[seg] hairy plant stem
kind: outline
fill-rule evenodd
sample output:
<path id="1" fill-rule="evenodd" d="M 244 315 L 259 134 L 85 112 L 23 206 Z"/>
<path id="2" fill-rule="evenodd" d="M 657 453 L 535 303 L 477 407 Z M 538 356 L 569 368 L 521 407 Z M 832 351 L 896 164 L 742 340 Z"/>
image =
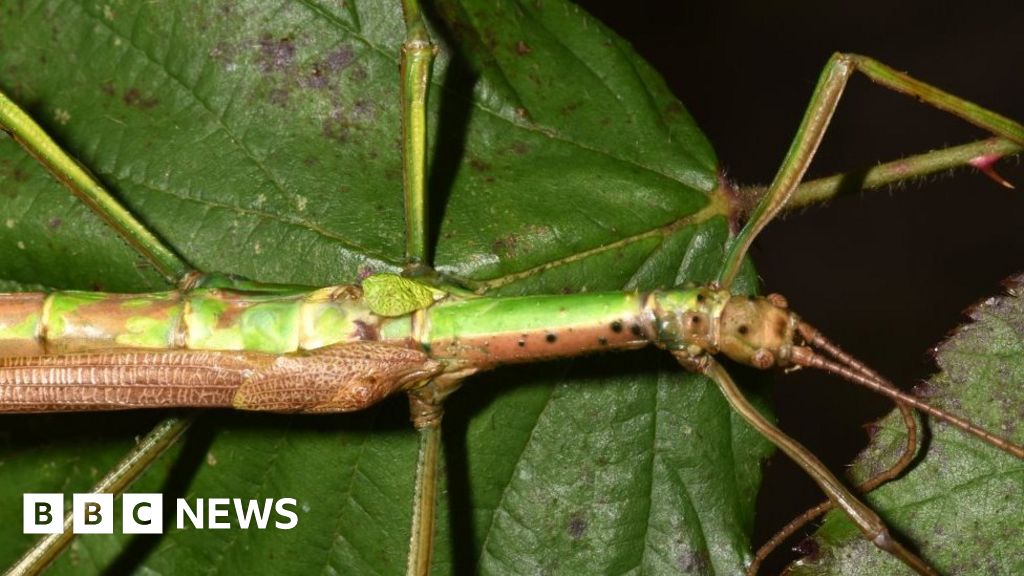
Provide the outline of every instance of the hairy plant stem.
<path id="1" fill-rule="evenodd" d="M 788 211 L 824 202 L 839 196 L 901 183 L 956 169 L 975 165 L 981 159 L 992 160 L 1019 156 L 1024 150 L 1024 146 L 999 137 L 994 137 L 961 145 L 928 152 L 881 164 L 869 169 L 838 174 L 805 182 L 799 185 L 783 210 Z M 742 214 L 748 214 L 767 192 L 767 186 L 740 187 L 738 196 L 739 208 Z"/>

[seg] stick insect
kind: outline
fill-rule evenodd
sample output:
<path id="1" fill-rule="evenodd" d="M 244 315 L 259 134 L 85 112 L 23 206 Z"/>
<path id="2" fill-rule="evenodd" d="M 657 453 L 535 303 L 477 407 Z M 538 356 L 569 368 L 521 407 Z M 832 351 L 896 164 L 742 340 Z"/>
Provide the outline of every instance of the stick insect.
<path id="1" fill-rule="evenodd" d="M 296 42 L 290 39 L 286 36 L 278 35 L 258 36 L 256 42 L 250 44 L 259 47 L 260 53 L 266 59 L 256 64 L 261 68 L 266 68 L 265 72 L 274 72 L 276 67 L 287 67 L 290 60 L 289 53 L 294 50 Z M 125 104 L 137 108 L 147 108 L 154 109 L 159 106 L 159 103 L 153 103 L 151 99 L 152 97 L 142 90 L 130 87 L 124 87 L 113 85 L 111 87 Z M 331 136 L 338 137 L 344 140 L 345 130 L 353 130 L 353 126 L 347 124 L 353 124 L 354 122 L 352 118 L 344 116 L 332 119 L 338 122 L 321 126 L 321 131 L 323 136 Z M 570 518 L 568 534 L 571 536 L 576 533 L 594 529 L 596 520 L 593 516 L 580 515 L 576 517 Z M 331 62 L 330 58 L 324 58 L 322 64 L 322 70 L 319 62 L 307 62 L 308 68 L 306 71 L 311 75 L 306 78 L 307 83 L 311 83 L 314 89 L 319 81 L 315 78 L 320 78 L 326 72 L 330 70 Z M 517 42 L 512 44 L 514 52 L 519 56 L 527 56 L 535 52 L 541 52 L 540 43 L 535 40 L 531 41 L 523 40 L 521 45 Z M 273 105 L 280 105 L 282 99 L 287 99 L 290 95 L 274 92 L 274 85 L 256 87 L 266 90 L 263 94 Z M 538 275 L 542 272 L 551 272 L 547 277 L 542 278 L 542 284 L 548 284 L 549 289 L 559 282 L 564 282 L 565 278 L 560 278 L 556 275 L 558 271 L 556 266 L 551 268 L 546 268 L 537 273 Z M 515 248 L 513 239 L 509 238 L 501 238 L 502 242 L 498 242 L 492 243 L 489 247 L 497 251 Z M 130 48 L 145 55 L 151 63 L 159 61 L 159 59 L 148 52 L 145 45 L 141 46 L 134 44 Z M 470 168 L 485 172 L 488 164 L 486 159 L 477 158 L 475 164 L 471 159 L 470 164 Z M 335 53 L 335 66 L 342 68 L 341 61 L 352 58 L 352 53 L 345 57 L 345 51 L 341 50 Z M 269 280 L 288 281 L 296 281 L 292 278 L 276 278 L 272 272 L 265 275 L 259 275 L 260 278 L 265 278 Z M 207 209 L 215 203 L 208 198 L 200 198 L 196 202 L 202 204 Z M 529 111 L 529 108 L 513 109 L 510 112 L 513 118 L 523 115 L 523 111 Z M 213 50 L 219 54 L 229 51 L 230 46 L 214 46 Z M 111 32 L 115 40 L 121 38 L 123 43 L 127 39 L 122 35 L 116 34 L 116 30 L 111 27 L 106 28 Z M 229 60 L 227 66 L 234 64 L 238 65 L 244 58 L 236 56 L 234 60 Z M 224 132 L 230 132 L 229 128 L 232 124 L 222 119 Z M 529 290 L 530 288 L 523 288 L 512 285 L 512 289 L 504 288 L 508 292 L 514 292 L 520 289 Z M 261 156 L 248 149 L 243 148 L 243 150 L 255 156 L 252 160 L 258 160 Z M 598 500 L 597 503 L 604 506 L 609 506 L 615 503 L 604 500 Z M 214 459 L 219 460 L 224 457 L 223 452 L 218 458 L 216 448 L 209 453 L 214 454 Z M 483 545 L 485 549 L 489 542 L 492 532 L 488 530 L 487 537 Z M 452 276 L 458 276 L 458 270 L 453 267 L 448 270 Z M 215 106 L 217 105 L 206 102 L 206 107 L 216 110 L 221 110 Z M 360 110 L 359 102 L 352 102 L 353 110 Z M 528 275 L 520 278 L 511 275 L 506 275 L 514 280 L 520 279 L 529 279 Z M 233 270 L 245 273 L 250 276 L 258 276 L 258 274 L 254 274 L 245 270 Z M 293 201 L 300 205 L 303 201 L 297 197 L 292 196 Z M 717 557 L 704 561 L 707 562 L 716 563 L 720 561 Z M 364 111 L 371 104 L 364 101 L 361 106 Z M 106 18 L 106 14 L 94 14 L 90 16 L 97 16 L 101 18 Z M 404 450 L 408 453 L 410 445 L 407 442 L 404 446 Z M 555 503 L 549 502 L 543 502 L 542 505 L 547 506 L 551 506 Z M 562 263 L 568 266 L 573 263 L 567 259 Z M 317 431 L 307 429 L 306 432 L 315 435 Z M 184 82 L 180 77 L 175 80 L 180 84 L 184 84 Z M 269 178 L 273 177 L 273 172 L 269 172 L 265 175 Z M 514 153 L 518 150 L 513 146 L 513 148 L 507 152 Z M 487 175 L 479 177 L 486 183 Z M 115 14 L 111 21 L 117 22 L 117 15 Z M 445 117 L 442 103 L 441 118 Z M 361 159 L 371 165 L 370 159 Z M 304 424 L 292 424 L 289 426 L 304 426 Z M 101 86 L 101 92 L 105 93 L 104 86 Z M 359 76 L 353 71 L 349 73 L 355 76 Z M 379 265 L 386 270 L 387 268 L 378 263 L 372 263 Z M 352 470 L 358 470 L 358 466 L 353 466 Z M 600 477 L 599 473 L 592 471 L 592 473 Z M 352 483 L 349 483 L 350 489 L 354 489 Z M 455 196 L 451 201 L 455 201 L 459 198 Z M 363 69 L 363 74 L 367 73 L 367 69 Z M 710 280 L 714 278 L 703 278 L 703 280 Z M 700 564 L 700 560 L 695 560 L 696 564 Z M 94 166 L 93 168 L 97 170 L 103 170 Z M 315 282 L 302 282 L 305 283 L 315 284 Z M 516 121 L 524 121 L 524 119 L 520 118 Z M 251 249 L 258 250 L 254 245 Z M 231 269 L 228 266 L 221 269 Z M 489 561 L 494 561 L 493 555 Z M 350 20 L 343 20 L 343 22 L 350 22 Z M 379 268 L 372 271 L 381 271 Z M 320 282 L 320 284 L 325 284 L 328 282 Z M 66 109 L 65 113 L 71 114 Z M 255 210 L 250 206 L 249 210 Z M 623 255 L 615 255 L 619 258 Z M 529 404 L 529 398 L 527 398 L 527 404 Z M 743 481 L 749 483 L 749 479 Z M 360 505 L 365 506 L 361 501 Z M 745 432 L 749 435 L 749 430 Z M 200 98 L 196 99 L 203 102 Z M 523 152 L 522 148 L 518 151 Z M 348 15 L 351 17 L 351 11 Z M 442 122 L 441 127 L 445 125 Z M 135 280 L 141 282 L 144 280 Z M 492 412 L 491 417 L 495 415 Z M 738 431 L 737 434 L 743 434 Z M 351 68 L 343 68 L 347 70 Z M 585 390 L 581 390 L 585 394 Z M 404 487 L 408 487 L 407 483 Z M 679 383 L 680 386 L 684 384 Z"/>

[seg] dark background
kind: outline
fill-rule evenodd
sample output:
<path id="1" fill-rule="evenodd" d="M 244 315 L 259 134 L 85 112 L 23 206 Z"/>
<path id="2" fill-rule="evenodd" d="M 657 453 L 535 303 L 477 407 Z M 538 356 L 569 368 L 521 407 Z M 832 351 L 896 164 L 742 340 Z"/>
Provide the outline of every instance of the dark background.
<path id="1" fill-rule="evenodd" d="M 811 1 L 769 2 L 753 0 L 734 2 L 584 0 L 579 3 L 628 40 L 662 75 L 710 138 L 729 177 L 742 184 L 769 182 L 789 145 L 819 73 L 832 51 L 860 52 L 1019 121 L 1024 120 L 1024 13 L 1019 2 L 904 2 L 864 0 L 844 3 Z M 1000 280 L 1024 268 L 1024 170 L 1017 161 L 1002 162 L 998 171 L 1020 187 L 1009 191 L 970 170 L 893 190 L 864 193 L 790 215 L 768 227 L 751 251 L 766 290 L 785 294 L 796 311 L 840 344 L 907 389 L 936 370 L 927 352 L 963 319 L 961 310 L 998 290 Z M 823 176 L 983 137 L 984 133 L 957 119 L 875 86 L 860 76 L 852 80 L 810 175 Z M 890 403 L 838 380 L 807 372 L 776 377 L 774 396 L 780 426 L 822 458 L 833 470 L 840 471 L 868 441 L 862 425 L 892 409 Z M 766 467 L 754 538 L 757 546 L 786 522 L 823 497 L 808 477 L 786 459 L 777 455 Z M 777 573 L 788 559 L 779 554 L 763 573 Z"/>

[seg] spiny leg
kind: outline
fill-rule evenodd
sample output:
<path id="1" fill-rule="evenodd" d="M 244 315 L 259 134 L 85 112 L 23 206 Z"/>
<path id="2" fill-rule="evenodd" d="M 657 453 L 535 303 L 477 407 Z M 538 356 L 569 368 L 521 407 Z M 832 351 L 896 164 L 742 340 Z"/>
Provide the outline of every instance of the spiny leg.
<path id="1" fill-rule="evenodd" d="M 407 272 L 413 274 L 421 273 L 429 269 L 427 192 L 426 187 L 427 101 L 432 63 L 435 53 L 418 0 L 401 0 L 406 34 L 401 54 L 401 94 L 403 179 L 406 231 L 406 256 Z M 435 380 L 409 393 L 412 420 L 419 434 L 419 443 L 407 568 L 407 575 L 429 575 L 432 558 L 436 511 L 438 471 L 442 432 L 443 401 L 447 393 L 439 393 L 440 388 Z"/>
<path id="2" fill-rule="evenodd" d="M 803 177 L 821 142 L 849 78 L 858 69 L 876 83 L 951 113 L 977 126 L 1018 145 L 1024 145 L 1024 126 L 998 114 L 912 78 L 872 59 L 858 55 L 837 53 L 832 56 L 823 70 L 797 133 L 783 162 L 766 195 L 754 210 L 744 227 L 731 244 L 717 282 L 720 286 L 729 287 L 735 277 L 752 241 L 788 201 Z"/>
<path id="3" fill-rule="evenodd" d="M 171 283 L 185 282 L 196 274 L 188 263 L 167 246 L 115 199 L 86 169 L 63 150 L 31 117 L 0 91 L 0 129 L 6 132 L 45 167 L 52 175 L 100 216 Z M 163 420 L 95 485 L 91 491 L 119 495 L 129 486 L 169 447 L 176 441 L 192 422 L 192 417 L 171 416 Z M 37 574 L 47 567 L 71 542 L 73 535 L 69 528 L 71 520 L 70 514 L 65 517 L 63 533 L 43 537 L 11 567 L 8 574 Z"/>
<path id="4" fill-rule="evenodd" d="M 808 450 L 765 419 L 745 397 L 722 366 L 709 356 L 703 373 L 716 382 L 732 407 L 760 433 L 783 451 L 807 472 L 835 505 L 842 509 L 867 538 L 879 548 L 893 555 L 920 575 L 937 576 L 936 572 L 924 561 L 893 538 L 884 523 L 876 513 L 858 499 Z"/>

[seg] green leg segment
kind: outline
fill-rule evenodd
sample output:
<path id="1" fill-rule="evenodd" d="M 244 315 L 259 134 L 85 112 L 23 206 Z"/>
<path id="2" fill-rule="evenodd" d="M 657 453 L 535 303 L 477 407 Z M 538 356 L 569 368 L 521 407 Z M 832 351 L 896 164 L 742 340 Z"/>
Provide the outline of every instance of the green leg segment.
<path id="1" fill-rule="evenodd" d="M 150 231 L 124 207 L 83 167 L 62 149 L 31 117 L 0 91 L 0 129 L 10 134 L 25 150 L 39 161 L 52 175 L 100 216 L 173 284 L 178 284 L 195 275 L 190 265 Z M 139 477 L 191 424 L 192 419 L 174 416 L 162 421 L 130 452 L 93 487 L 92 492 L 119 495 Z M 63 533 L 42 538 L 11 568 L 8 574 L 38 574 L 57 557 L 70 543 L 73 537 L 70 528 L 71 518 L 70 513 L 65 519 Z"/>
<path id="2" fill-rule="evenodd" d="M 401 62 L 401 96 L 403 143 L 403 163 L 406 227 L 406 261 L 413 266 L 428 264 L 427 195 L 426 185 L 427 99 L 434 49 L 424 22 L 418 0 L 402 0 L 406 31 L 406 40 L 402 47 Z"/>
<path id="3" fill-rule="evenodd" d="M 403 143 L 403 163 L 406 230 L 406 257 L 409 274 L 424 273 L 429 267 L 427 192 L 426 188 L 427 102 L 431 70 L 435 50 L 426 27 L 418 0 L 402 0 L 406 37 L 401 56 L 401 96 Z M 428 410 L 437 416 L 425 420 L 417 417 L 417 406 L 426 395 L 418 399 L 414 391 L 410 396 L 414 420 L 419 436 L 419 451 L 416 473 L 407 575 L 429 575 L 432 555 L 437 493 L 437 477 L 441 440 L 442 397 L 430 399 Z M 427 387 L 433 388 L 434 383 L 428 383 Z"/>
<path id="4" fill-rule="evenodd" d="M 64 151 L 31 117 L 0 91 L 0 127 L 11 135 L 27 152 L 33 156 L 58 180 L 100 216 L 172 283 L 176 283 L 191 270 L 190 266 L 152 233 L 126 209 L 81 165 Z"/>
<path id="5" fill-rule="evenodd" d="M 428 264 L 428 225 L 426 178 L 427 112 L 426 107 L 434 49 L 417 0 L 402 0 L 402 6 L 406 30 L 406 38 L 401 55 L 401 84 L 403 183 L 405 203 L 406 237 L 406 259 L 411 272 L 418 272 Z M 441 437 L 441 408 L 438 400 L 436 419 L 417 424 L 419 443 L 407 574 L 429 574 L 433 548 L 438 468 Z"/>
<path id="6" fill-rule="evenodd" d="M 437 423 L 418 429 L 419 441 L 419 450 L 416 471 L 416 478 L 410 547 L 407 560 L 407 576 L 430 574 L 433 547 L 434 530 L 436 519 L 436 508 L 438 480 L 437 476 L 442 438 L 440 420 Z"/>
<path id="7" fill-rule="evenodd" d="M 1024 145 L 1024 126 L 998 114 L 910 77 L 872 59 L 858 55 L 837 53 L 830 58 L 821 75 L 796 136 L 777 174 L 764 198 L 753 211 L 747 223 L 729 247 L 725 263 L 717 280 L 718 285 L 728 288 L 736 275 L 752 241 L 769 221 L 787 204 L 806 171 L 820 144 L 848 80 L 855 71 L 860 70 L 874 82 L 898 92 L 906 94 L 934 107 L 947 111 L 1018 146 Z"/>

